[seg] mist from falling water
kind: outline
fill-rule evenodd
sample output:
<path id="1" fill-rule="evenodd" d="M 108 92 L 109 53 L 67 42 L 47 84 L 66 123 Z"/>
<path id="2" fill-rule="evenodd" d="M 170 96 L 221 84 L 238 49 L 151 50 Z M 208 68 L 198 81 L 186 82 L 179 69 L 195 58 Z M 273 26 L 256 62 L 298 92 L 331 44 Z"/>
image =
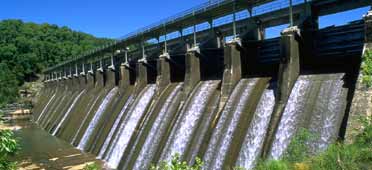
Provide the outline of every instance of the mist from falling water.
<path id="1" fill-rule="evenodd" d="M 66 119 L 71 112 L 71 111 L 74 107 L 77 101 L 78 101 L 82 94 L 86 92 L 86 90 L 82 90 L 74 100 L 64 115 L 62 119 L 52 133 L 53 136 L 55 136 Z"/>
<path id="2" fill-rule="evenodd" d="M 53 95 L 49 100 L 43 109 L 38 118 L 36 122 L 39 122 L 42 117 L 45 113 L 48 107 L 55 97 L 56 95 L 56 93 L 54 94 Z"/>
<path id="3" fill-rule="evenodd" d="M 177 120 L 175 128 L 172 131 L 160 160 L 170 160 L 173 155 L 177 153 L 181 155 L 185 152 L 186 148 L 190 142 L 190 141 L 195 130 L 198 122 L 200 120 L 207 105 L 208 100 L 218 85 L 219 81 L 203 81 L 201 85 L 197 90 L 197 91 L 193 97 L 190 101 L 191 103 L 185 105 L 185 107 L 182 111 L 178 120 Z"/>
<path id="4" fill-rule="evenodd" d="M 133 95 L 131 95 L 126 102 L 121 110 L 112 127 L 111 128 L 109 133 L 104 143 L 101 148 L 97 158 L 100 159 L 102 159 L 104 154 L 105 153 L 114 134 L 119 125 L 120 122 L 122 118 L 126 112 L 128 108 L 133 101 L 134 99 Z"/>
<path id="5" fill-rule="evenodd" d="M 183 84 L 184 83 L 179 83 L 167 98 L 162 107 L 151 128 L 150 132 L 146 138 L 146 139 L 143 145 L 140 149 L 141 149 L 137 159 L 133 168 L 134 169 L 148 169 L 151 161 L 156 152 L 156 150 L 160 143 L 161 139 L 161 138 L 167 129 L 166 128 L 167 122 L 174 113 L 169 111 L 169 110 L 176 100 L 175 99 L 180 96 L 180 91 Z"/>
<path id="6" fill-rule="evenodd" d="M 322 84 L 318 97 L 316 101 L 315 108 L 312 114 L 309 128 L 313 135 L 314 133 L 316 138 L 309 144 L 314 152 L 321 151 L 325 150 L 329 144 L 335 141 L 339 131 L 341 125 L 345 110 L 346 106 L 346 101 L 347 91 L 343 86 L 343 79 L 342 81 L 343 74 L 335 74 L 331 79 L 325 80 Z"/>
<path id="7" fill-rule="evenodd" d="M 311 83 L 309 80 L 304 79 L 300 77 L 295 84 L 290 96 L 287 104 L 285 108 L 272 144 L 272 147 L 270 153 L 270 157 L 273 159 L 279 159 L 283 155 L 289 144 L 292 138 L 295 134 L 299 125 L 300 121 L 302 117 L 302 113 L 304 113 L 304 107 L 306 104 L 306 97 L 304 97 L 310 89 Z"/>
<path id="8" fill-rule="evenodd" d="M 148 85 L 143 94 L 138 100 L 139 100 L 137 104 L 131 106 L 130 110 L 129 110 L 128 114 L 120 127 L 119 132 L 117 135 L 116 139 L 114 139 L 114 143 L 113 144 L 109 149 L 108 154 L 106 159 L 107 163 L 108 166 L 115 169 L 118 165 L 122 157 L 130 139 L 143 115 L 145 112 L 148 105 L 153 97 L 155 93 L 156 85 Z"/>
<path id="9" fill-rule="evenodd" d="M 260 154 L 262 148 L 264 144 L 264 141 L 267 130 L 274 107 L 275 103 L 275 93 L 273 89 L 266 89 L 263 94 L 258 105 L 254 116 L 244 140 L 243 144 L 238 157 L 236 165 L 238 167 L 242 167 L 248 170 L 254 168 L 256 161 Z"/>
<path id="10" fill-rule="evenodd" d="M 209 146 L 205 154 L 204 158 L 205 164 L 204 169 L 221 169 L 224 160 L 227 152 L 231 144 L 233 136 L 233 133 L 237 127 L 240 118 L 242 113 L 251 93 L 254 88 L 253 88 L 256 83 L 258 79 L 242 79 L 234 89 L 231 96 L 227 102 L 225 107 L 217 124 L 216 128 L 215 128 L 210 141 L 208 145 Z"/>
<path id="11" fill-rule="evenodd" d="M 79 149 L 84 150 L 85 147 L 96 126 L 101 118 L 107 107 L 107 106 L 113 97 L 117 92 L 118 88 L 116 87 L 110 90 L 110 91 L 105 97 L 103 101 L 99 107 L 93 118 L 89 124 L 89 125 L 82 138 L 78 146 Z"/>
<path id="12" fill-rule="evenodd" d="M 89 114 L 93 109 L 99 98 L 99 96 L 96 96 L 96 97 L 93 102 L 85 116 L 77 131 L 74 136 L 71 142 L 71 144 L 74 144 L 77 139 L 78 136 L 83 127 L 89 116 Z"/>

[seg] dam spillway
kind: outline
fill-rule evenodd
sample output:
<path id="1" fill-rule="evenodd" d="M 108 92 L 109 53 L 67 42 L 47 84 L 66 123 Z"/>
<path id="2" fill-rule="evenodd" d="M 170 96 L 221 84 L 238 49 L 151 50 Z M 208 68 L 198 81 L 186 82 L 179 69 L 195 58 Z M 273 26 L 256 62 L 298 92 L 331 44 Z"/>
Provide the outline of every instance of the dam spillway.
<path id="1" fill-rule="evenodd" d="M 280 159 L 285 153 L 292 139 L 299 129 L 304 128 L 317 135 L 317 139 L 309 143 L 314 153 L 324 150 L 332 142 L 343 137 L 341 132 L 345 126 L 345 120 L 348 116 L 360 68 L 361 57 L 365 51 L 366 35 L 371 27 L 368 20 L 359 20 L 343 25 L 318 29 L 314 18 L 315 14 L 294 15 L 297 26 L 286 28 L 278 38 L 263 39 L 261 25 L 248 19 L 235 23 L 235 28 L 224 25 L 213 28 L 220 31 L 204 30 L 195 35 L 198 45 L 186 40 L 187 36 L 148 46 L 130 51 L 114 51 L 121 43 L 111 46 L 107 56 L 103 48 L 100 53 L 90 54 L 93 59 L 99 54 L 107 57 L 97 57 L 95 61 L 87 56 L 46 71 L 46 80 L 38 101 L 34 108 L 35 120 L 43 129 L 75 146 L 85 152 L 90 152 L 106 162 L 108 167 L 114 169 L 149 169 L 151 165 L 170 160 L 176 153 L 191 166 L 199 156 L 204 162 L 203 169 L 230 169 L 235 167 L 254 168 L 258 159 Z M 314 1 L 309 3 L 309 8 L 318 8 L 320 14 L 327 13 L 324 4 Z M 230 41 L 224 40 L 236 27 L 239 34 Z M 348 4 L 341 4 L 337 10 L 344 10 Z M 302 9 L 301 3 L 293 9 Z M 269 25 L 274 21 L 266 20 Z M 265 18 L 264 14 L 256 15 Z"/>

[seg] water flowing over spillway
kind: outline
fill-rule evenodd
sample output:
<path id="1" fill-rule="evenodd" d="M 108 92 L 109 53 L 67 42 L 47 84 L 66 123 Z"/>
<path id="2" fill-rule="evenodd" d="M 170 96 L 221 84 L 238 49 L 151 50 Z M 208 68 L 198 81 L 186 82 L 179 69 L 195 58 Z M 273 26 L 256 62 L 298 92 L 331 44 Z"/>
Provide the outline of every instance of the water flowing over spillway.
<path id="1" fill-rule="evenodd" d="M 71 111 L 74 107 L 76 103 L 80 98 L 82 94 L 86 92 L 86 90 L 82 90 L 74 100 L 71 105 L 70 105 L 68 110 L 64 114 L 62 119 L 54 130 L 52 134 L 54 136 L 55 136 L 64 122 L 71 112 Z"/>
<path id="2" fill-rule="evenodd" d="M 291 140 L 296 134 L 300 128 L 306 128 L 319 137 L 309 142 L 309 146 L 316 152 L 323 150 L 337 137 L 347 104 L 347 97 L 348 89 L 344 87 L 345 74 L 301 75 L 296 82 L 285 106 L 275 134 L 272 141 L 265 141 L 271 119 L 276 103 L 277 82 L 271 78 L 263 77 L 241 79 L 233 89 L 225 104 L 219 106 L 220 96 L 219 86 L 221 81 L 217 80 L 201 81 L 195 86 L 190 94 L 183 96 L 184 83 L 173 83 L 164 88 L 160 94 L 156 84 L 148 85 L 138 93 L 132 94 L 130 90 L 125 93 L 119 91 L 118 87 L 102 90 L 91 90 L 85 89 L 72 93 L 71 100 L 62 88 L 46 100 L 37 119 L 46 126 L 50 120 L 58 123 L 51 133 L 56 136 L 65 126 L 69 126 L 68 118 L 80 112 L 73 113 L 74 108 L 78 107 L 79 100 L 88 100 L 87 104 L 81 117 L 79 128 L 73 132 L 72 144 L 77 143 L 79 149 L 91 152 L 90 148 L 100 140 L 96 150 L 97 158 L 105 160 L 108 167 L 116 169 L 132 169 L 136 170 L 149 169 L 151 165 L 170 160 L 175 154 L 179 154 L 181 159 L 190 164 L 194 162 L 196 157 L 201 157 L 204 162 L 203 169 L 221 170 L 231 167 L 241 167 L 249 170 L 254 168 L 262 153 L 265 142 L 272 142 L 268 152 L 270 159 L 280 159 L 290 144 Z M 55 108 L 65 108 L 64 113 L 57 113 Z M 70 101 L 67 107 L 62 105 L 61 101 Z M 98 95 L 83 96 L 93 92 L 99 92 Z M 104 128 L 109 128 L 102 132 L 98 128 Z M 115 110 L 116 114 L 109 113 Z M 119 100 L 125 100 L 119 104 Z"/>
<path id="3" fill-rule="evenodd" d="M 244 143 L 241 149 L 236 165 L 238 167 L 243 167 L 247 169 L 251 169 L 254 168 L 257 158 L 258 158 L 264 143 L 264 139 L 266 132 L 275 103 L 275 93 L 273 89 L 267 89 L 261 98 L 257 108 L 252 122 L 249 127 L 249 130 L 244 140 Z"/>
<path id="4" fill-rule="evenodd" d="M 99 96 L 95 97 L 95 98 L 93 102 L 85 116 L 75 134 L 71 142 L 71 144 L 74 144 L 77 140 L 78 135 L 82 129 L 84 124 L 85 124 L 89 116 L 89 114 L 92 110 L 94 105 L 96 104 L 99 99 Z"/>
<path id="5" fill-rule="evenodd" d="M 309 142 L 316 152 L 317 151 L 323 149 L 336 138 L 343 118 L 346 106 L 346 102 L 347 90 L 343 88 L 344 82 L 343 78 L 345 74 L 330 74 L 328 75 L 315 75 L 301 76 L 295 85 L 284 112 L 274 140 L 272 145 L 271 156 L 274 159 L 279 159 L 285 152 L 291 141 L 291 138 L 295 135 L 299 128 L 307 128 L 314 134 L 316 141 Z"/>
<path id="6" fill-rule="evenodd" d="M 44 115 L 48 107 L 53 100 L 55 98 L 56 94 L 52 94 L 54 95 L 52 96 L 44 107 L 36 121 L 37 122 L 41 121 L 40 120 Z"/>
<path id="7" fill-rule="evenodd" d="M 111 90 L 104 99 L 100 106 L 99 107 L 93 118 L 89 124 L 89 125 L 80 142 L 78 146 L 79 149 L 84 150 L 86 145 L 87 141 L 92 134 L 93 131 L 102 115 L 105 111 L 107 105 L 111 100 L 113 96 L 114 96 L 118 89 L 116 87 L 112 89 Z"/>
<path id="8" fill-rule="evenodd" d="M 224 160 L 225 155 L 232 141 L 233 133 L 238 124 L 240 116 L 243 112 L 244 107 L 254 86 L 257 79 L 253 79 L 251 80 L 241 80 L 236 87 L 233 92 L 224 109 L 220 118 L 214 131 L 211 139 L 204 157 L 205 165 L 206 169 L 210 169 L 221 168 Z"/>
<path id="9" fill-rule="evenodd" d="M 160 160 L 170 160 L 173 155 L 177 153 L 181 154 L 184 154 L 190 141 L 192 138 L 193 133 L 195 133 L 196 127 L 201 118 L 209 100 L 220 81 L 205 81 L 201 82 L 200 86 L 195 89 L 192 96 L 189 101 L 186 101 L 185 105 L 181 113 L 179 118 L 176 122 L 176 124 L 172 131 L 162 155 Z"/>
<path id="10" fill-rule="evenodd" d="M 109 166 L 113 168 L 117 167 L 121 159 L 129 141 L 138 124 L 146 110 L 147 106 L 150 102 L 155 92 L 156 85 L 148 85 L 141 93 L 137 99 L 136 100 L 135 104 L 132 105 L 122 123 L 119 127 L 119 133 L 115 137 L 111 146 L 108 148 L 107 153 L 107 157 L 105 157 L 105 160 L 107 160 Z"/>
<path id="11" fill-rule="evenodd" d="M 167 129 L 166 129 L 168 124 L 172 117 L 172 105 L 174 105 L 176 101 L 180 98 L 180 92 L 181 88 L 183 85 L 183 83 L 179 83 L 175 88 L 170 94 L 161 108 L 149 132 L 146 137 L 145 141 L 141 147 L 140 150 L 138 157 L 135 162 L 133 169 L 148 169 L 155 154 L 156 150 L 160 144 L 161 138 L 165 134 Z"/>
<path id="12" fill-rule="evenodd" d="M 110 131 L 107 138 L 106 138 L 104 143 L 98 155 L 98 158 L 101 160 L 106 150 L 109 145 L 110 141 L 111 141 L 114 134 L 122 118 L 126 112 L 131 103 L 133 102 L 134 98 L 133 96 L 130 96 L 123 107 L 114 123 L 110 130 Z"/>

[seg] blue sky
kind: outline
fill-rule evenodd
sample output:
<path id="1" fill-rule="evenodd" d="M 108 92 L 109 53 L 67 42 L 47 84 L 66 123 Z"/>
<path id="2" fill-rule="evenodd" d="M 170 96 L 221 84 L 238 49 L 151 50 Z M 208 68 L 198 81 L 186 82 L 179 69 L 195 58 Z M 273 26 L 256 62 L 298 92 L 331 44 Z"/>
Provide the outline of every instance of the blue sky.
<path id="1" fill-rule="evenodd" d="M 207 1 L 208 0 L 2 0 L 0 8 L 0 20 L 9 19 L 21 19 L 27 22 L 46 23 L 56 24 L 60 26 L 68 26 L 74 30 L 81 31 L 92 34 L 99 37 L 117 38 L 137 29 L 155 22 L 172 15 Z M 352 20 L 359 19 L 369 8 L 359 9 L 339 15 L 329 16 L 320 19 L 321 27 L 336 24 L 338 25 Z M 267 33 L 269 37 L 277 34 L 283 27 L 271 28 Z"/>

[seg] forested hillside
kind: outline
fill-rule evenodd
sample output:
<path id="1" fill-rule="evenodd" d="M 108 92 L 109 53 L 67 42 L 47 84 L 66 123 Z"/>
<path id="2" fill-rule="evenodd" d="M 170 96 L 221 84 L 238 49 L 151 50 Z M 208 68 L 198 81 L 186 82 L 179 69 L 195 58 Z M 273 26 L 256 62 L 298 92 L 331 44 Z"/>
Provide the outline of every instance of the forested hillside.
<path id="1" fill-rule="evenodd" d="M 114 40 L 98 38 L 88 34 L 71 30 L 67 27 L 59 27 L 56 25 L 44 24 L 26 23 L 19 20 L 4 20 L 0 22 L 0 105 L 7 102 L 14 100 L 17 94 L 17 88 L 25 82 L 36 78 L 37 73 L 40 73 L 42 69 L 68 59 L 73 56 L 76 56 L 88 50 L 108 43 Z"/>

